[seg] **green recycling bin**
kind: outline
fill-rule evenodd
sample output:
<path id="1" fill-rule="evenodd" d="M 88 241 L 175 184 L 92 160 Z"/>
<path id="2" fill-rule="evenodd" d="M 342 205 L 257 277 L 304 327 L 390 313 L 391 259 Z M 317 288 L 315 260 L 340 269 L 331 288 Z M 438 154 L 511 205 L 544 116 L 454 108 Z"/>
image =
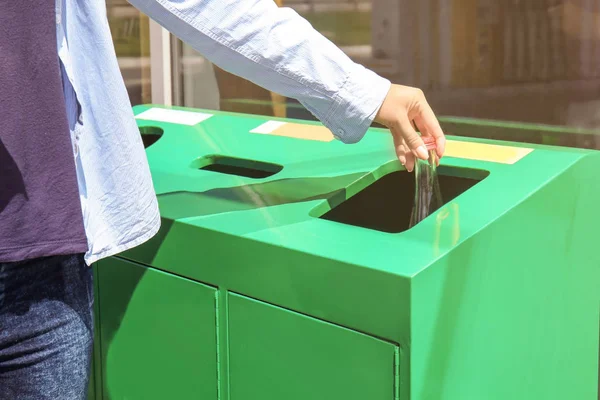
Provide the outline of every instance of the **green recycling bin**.
<path id="1" fill-rule="evenodd" d="M 191 109 L 141 106 L 134 109 L 144 139 L 162 214 L 162 231 L 147 244 L 96 264 L 98 331 L 95 368 L 95 397 L 109 399 L 343 400 L 593 400 L 597 397 L 600 265 L 597 241 L 600 157 L 599 152 L 451 137 L 439 170 L 444 206 L 413 228 L 407 229 L 414 195 L 414 175 L 405 172 L 393 154 L 390 134 L 373 128 L 359 144 L 344 145 L 317 123 Z"/>

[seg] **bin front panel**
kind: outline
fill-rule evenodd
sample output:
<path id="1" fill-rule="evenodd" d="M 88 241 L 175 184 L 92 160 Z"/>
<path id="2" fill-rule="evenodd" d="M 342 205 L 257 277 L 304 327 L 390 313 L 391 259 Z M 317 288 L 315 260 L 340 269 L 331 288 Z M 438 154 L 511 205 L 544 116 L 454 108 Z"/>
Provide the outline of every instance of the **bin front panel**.
<path id="1" fill-rule="evenodd" d="M 217 399 L 217 362 L 215 289 L 192 281 L 115 258 L 100 262 L 98 268 L 99 287 L 100 333 L 102 360 L 103 398 L 108 399 Z"/>
<path id="2" fill-rule="evenodd" d="M 396 398 L 398 391 L 398 367 L 399 349 L 395 345 L 367 335 L 238 295 L 230 294 L 228 299 L 229 303 L 230 382 L 231 400 L 307 400 L 329 400 L 334 399 L 357 400 L 390 400 Z"/>

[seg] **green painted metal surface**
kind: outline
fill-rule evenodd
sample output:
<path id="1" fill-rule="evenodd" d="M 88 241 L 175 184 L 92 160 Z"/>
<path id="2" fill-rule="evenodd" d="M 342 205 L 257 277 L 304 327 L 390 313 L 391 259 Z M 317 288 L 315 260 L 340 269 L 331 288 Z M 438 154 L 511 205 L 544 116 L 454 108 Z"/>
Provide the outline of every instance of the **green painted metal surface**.
<path id="1" fill-rule="evenodd" d="M 600 253 L 594 251 L 600 216 L 596 209 L 600 191 L 600 152 L 460 138 L 461 142 L 532 148 L 532 152 L 512 164 L 445 156 L 439 169 L 446 205 L 414 228 L 406 230 L 414 190 L 412 176 L 402 170 L 392 151 L 390 134 L 373 128 L 358 145 L 313 141 L 249 132 L 265 122 L 265 117 L 219 113 L 193 126 L 138 119 L 149 145 L 147 151 L 163 218 L 162 230 L 151 242 L 98 265 L 104 399 L 159 398 L 169 392 L 168 398 L 271 399 L 288 387 L 297 388 L 304 398 L 365 399 L 365 392 L 376 398 L 414 400 L 597 399 L 598 307 L 600 300 Z M 333 371 L 336 356 L 345 351 L 339 371 Z M 362 378 L 370 382 L 350 390 Z M 368 374 L 354 368 L 362 362 Z M 214 382 L 209 390 L 198 382 Z M 267 376 L 272 377 L 273 387 L 266 386 Z M 150 133 L 165 130 L 159 139 Z M 136 107 L 137 115 L 150 107 Z M 152 362 L 155 351 L 163 355 Z"/>
<path id="2" fill-rule="evenodd" d="M 101 322 L 99 341 L 101 346 L 103 394 L 103 399 L 217 399 L 217 376 L 216 289 L 192 281 L 135 265 L 121 260 L 113 259 L 98 263 L 100 318 Z"/>
<path id="3" fill-rule="evenodd" d="M 229 296 L 229 344 L 230 395 L 231 399 L 298 400 L 358 399 L 387 400 L 393 399 L 396 390 L 394 378 L 396 373 L 395 356 L 398 348 L 392 344 L 340 327 L 233 294 Z"/>

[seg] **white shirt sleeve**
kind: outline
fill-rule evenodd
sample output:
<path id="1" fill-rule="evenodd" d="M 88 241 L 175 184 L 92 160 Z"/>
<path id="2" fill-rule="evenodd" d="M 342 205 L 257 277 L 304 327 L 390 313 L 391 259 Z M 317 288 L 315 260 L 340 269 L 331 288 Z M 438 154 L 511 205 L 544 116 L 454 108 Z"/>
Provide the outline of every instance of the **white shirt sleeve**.
<path id="1" fill-rule="evenodd" d="M 273 0 L 128 0 L 132 4 L 221 68 L 251 81 L 269 90 L 299 101 L 344 143 L 355 143 L 361 139 L 373 120 L 392 83 L 354 62 L 336 46 L 318 32 L 304 19 L 291 9 L 277 6 Z"/>

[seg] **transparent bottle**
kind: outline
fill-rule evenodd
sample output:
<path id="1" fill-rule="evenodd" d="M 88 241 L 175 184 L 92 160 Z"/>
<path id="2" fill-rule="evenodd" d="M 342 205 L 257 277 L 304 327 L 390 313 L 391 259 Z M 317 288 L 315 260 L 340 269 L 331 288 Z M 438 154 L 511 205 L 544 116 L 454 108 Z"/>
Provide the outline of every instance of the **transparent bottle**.
<path id="1" fill-rule="evenodd" d="M 436 150 L 436 145 L 435 138 L 428 136 L 422 138 L 429 154 L 428 160 L 417 159 L 415 163 L 414 174 L 415 172 L 415 196 L 410 220 L 409 224 L 409 228 L 416 225 L 443 205 L 439 183 L 437 172 L 437 164 L 438 160 Z"/>

